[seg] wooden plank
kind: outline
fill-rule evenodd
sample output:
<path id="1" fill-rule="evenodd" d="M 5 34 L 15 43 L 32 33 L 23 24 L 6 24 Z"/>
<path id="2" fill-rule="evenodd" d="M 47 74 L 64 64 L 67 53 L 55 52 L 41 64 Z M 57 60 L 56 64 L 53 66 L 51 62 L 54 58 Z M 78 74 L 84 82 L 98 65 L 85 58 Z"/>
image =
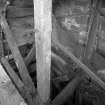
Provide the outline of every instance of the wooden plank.
<path id="1" fill-rule="evenodd" d="M 58 44 L 58 45 L 55 46 L 57 47 L 64 53 L 74 61 L 78 66 L 78 67 L 82 68 L 80 69 L 82 70 L 88 75 L 93 79 L 91 80 L 93 80 L 101 87 L 105 90 L 105 83 L 93 72 L 84 64 L 77 58 L 69 51 L 64 47 Z"/>
<path id="2" fill-rule="evenodd" d="M 34 0 L 34 13 L 35 25 L 35 29 L 37 32 L 35 34 L 35 39 L 36 51 L 36 55 L 37 71 L 37 87 L 39 96 L 41 99 L 43 103 L 44 103 L 49 100 L 50 96 L 50 74 L 51 58 L 51 39 L 52 25 L 52 21 L 51 23 L 52 19 L 51 20 L 52 16 L 52 0 Z"/>
<path id="3" fill-rule="evenodd" d="M 12 81 L 15 86 L 19 92 L 20 94 L 26 102 L 30 105 L 34 105 L 33 100 L 32 102 L 32 97 L 31 96 L 27 90 L 27 89 L 24 85 L 20 79 L 14 71 L 6 59 L 2 57 L 1 60 L 2 63 L 5 68 L 6 69 L 4 69 Z"/>
<path id="4" fill-rule="evenodd" d="M 26 65 L 28 65 L 32 60 L 33 59 L 34 59 L 36 54 L 35 53 L 35 45 L 33 45 L 30 51 L 24 60 Z"/>
<path id="5" fill-rule="evenodd" d="M 3 39 L 3 35 L 1 27 L 0 28 L 0 57 L 3 56 L 4 56 L 4 52 Z"/>
<path id="6" fill-rule="evenodd" d="M 30 16 L 34 16 L 34 12 L 33 8 L 23 8 L 19 7 L 21 8 L 14 6 L 8 6 L 7 11 L 7 18 L 21 18 L 19 17 L 23 18 L 22 17 Z"/>
<path id="7" fill-rule="evenodd" d="M 60 94 L 59 93 L 51 103 L 51 105 L 63 105 L 66 100 L 71 96 L 80 83 L 81 82 L 81 78 L 79 76 L 75 77 L 72 81 L 70 81 L 66 87 L 62 90 Z"/>
<path id="8" fill-rule="evenodd" d="M 88 40 L 85 51 L 84 57 L 87 57 L 85 58 L 90 59 L 93 53 L 93 51 L 95 44 L 97 32 L 99 22 L 100 14 L 98 11 L 99 8 L 101 8 L 102 1 L 101 0 L 97 0 L 96 3 L 95 9 L 93 13 L 93 15 L 92 19 L 93 17 L 92 22 L 90 29 L 89 30 Z"/>
<path id="9" fill-rule="evenodd" d="M 23 1 L 19 0 L 13 0 L 13 5 L 17 6 L 18 7 L 33 7 L 33 0 L 21 0 Z"/>
<path id="10" fill-rule="evenodd" d="M 13 37 L 11 30 L 10 30 L 7 22 L 5 18 L 5 16 L 4 18 L 1 14 L 1 25 L 3 29 L 6 36 L 7 41 L 12 52 L 17 65 L 20 75 L 25 85 L 29 90 L 32 94 L 35 94 L 35 88 L 31 78 L 28 73 L 28 71 L 26 67 L 22 57 L 16 43 Z"/>
<path id="11" fill-rule="evenodd" d="M 18 18 L 14 18 L 10 19 L 12 18 L 8 19 L 8 21 L 9 25 L 13 34 L 12 34 L 14 38 L 16 41 L 17 45 L 23 45 L 27 43 L 31 43 L 34 42 L 34 31 L 35 33 L 34 28 L 34 17 L 32 16 L 28 16 L 30 17 Z"/>

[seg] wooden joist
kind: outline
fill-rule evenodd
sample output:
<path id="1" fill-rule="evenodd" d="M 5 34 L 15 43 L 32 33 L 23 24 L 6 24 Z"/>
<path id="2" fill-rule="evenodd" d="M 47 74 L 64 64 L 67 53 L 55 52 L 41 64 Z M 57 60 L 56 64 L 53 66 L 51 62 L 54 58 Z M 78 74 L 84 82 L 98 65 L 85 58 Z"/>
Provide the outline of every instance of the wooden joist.
<path id="1" fill-rule="evenodd" d="M 80 66 L 81 70 L 82 70 L 90 77 L 92 77 L 90 78 L 94 81 L 101 87 L 105 90 L 105 83 L 93 72 L 84 64 L 77 58 L 69 51 L 64 47 L 61 45 L 60 44 L 56 45 L 58 48 L 70 58 L 78 65 L 79 68 Z"/>
<path id="2" fill-rule="evenodd" d="M 49 100 L 50 96 L 50 75 L 51 69 L 50 71 L 51 61 L 51 40 L 52 24 L 52 0 L 34 0 L 34 11 L 35 27 L 36 32 L 35 35 L 35 39 L 36 51 L 36 55 L 37 71 L 37 86 L 38 94 L 41 99 L 43 103 L 45 103 Z"/>
<path id="3" fill-rule="evenodd" d="M 28 71 L 26 67 L 22 57 L 16 43 L 14 39 L 11 31 L 5 18 L 5 17 L 1 15 L 0 17 L 1 19 L 1 25 L 6 37 L 6 39 L 11 50 L 17 65 L 19 72 L 24 84 L 25 84 L 25 85 L 29 90 L 32 94 L 35 94 L 35 88 L 31 78 L 28 73 Z"/>
<path id="4" fill-rule="evenodd" d="M 29 105 L 34 105 L 34 102 L 33 102 L 31 94 L 29 93 L 27 89 L 24 85 L 24 84 L 20 79 L 16 73 L 14 71 L 6 59 L 2 57 L 1 60 L 2 65 L 6 68 L 4 69 L 12 81 L 15 86 L 19 92 L 20 94 L 27 103 Z"/>

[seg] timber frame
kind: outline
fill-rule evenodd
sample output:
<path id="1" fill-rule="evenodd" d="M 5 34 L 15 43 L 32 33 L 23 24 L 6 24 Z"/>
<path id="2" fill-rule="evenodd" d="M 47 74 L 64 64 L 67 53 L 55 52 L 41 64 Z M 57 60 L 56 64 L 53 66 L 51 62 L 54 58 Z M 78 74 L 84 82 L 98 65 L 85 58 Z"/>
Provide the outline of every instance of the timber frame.
<path id="1" fill-rule="evenodd" d="M 86 52 L 85 52 L 83 60 L 81 61 L 77 58 L 70 52 L 64 47 L 57 43 L 56 44 L 52 44 L 51 38 L 52 32 L 52 0 L 33 0 L 34 6 L 34 20 L 35 42 L 27 57 L 24 60 L 20 52 L 17 44 L 12 36 L 12 33 L 4 14 L 0 12 L 0 24 L 2 29 L 6 35 L 6 39 L 8 43 L 10 49 L 12 53 L 12 57 L 15 59 L 20 76 L 20 77 L 16 74 L 6 58 L 7 57 L 2 56 L 1 59 L 1 63 L 5 69 L 6 73 L 7 73 L 21 95 L 28 105 L 62 105 L 66 100 L 69 96 L 71 96 L 76 88 L 82 80 L 82 79 L 86 77 L 82 76 L 81 77 L 81 72 L 71 81 L 68 84 L 58 96 L 56 96 L 54 100 L 50 100 L 51 78 L 51 58 L 53 59 L 57 59 L 63 66 L 66 62 L 70 63 L 68 62 L 70 61 L 65 61 L 62 56 L 62 59 L 55 55 L 55 54 L 51 49 L 52 47 L 55 51 L 59 50 L 59 54 L 57 55 L 61 55 L 64 54 L 66 58 L 67 57 L 73 60 L 76 64 L 78 68 L 82 68 L 80 70 L 87 74 L 90 78 L 102 88 L 105 90 L 105 82 L 102 81 L 90 68 L 86 66 L 85 59 L 85 58 L 89 60 L 88 58 L 90 58 L 93 51 L 92 46 L 93 46 L 96 35 L 97 26 L 99 18 L 99 16 L 102 11 L 100 13 L 96 11 L 97 9 L 100 10 L 100 4 L 102 4 L 98 2 L 99 5 L 96 4 L 96 6 L 94 13 L 92 24 L 90 28 L 89 37 L 88 42 L 86 46 Z M 33 58 L 36 53 L 36 61 L 37 83 L 37 87 L 36 89 L 26 67 Z"/>

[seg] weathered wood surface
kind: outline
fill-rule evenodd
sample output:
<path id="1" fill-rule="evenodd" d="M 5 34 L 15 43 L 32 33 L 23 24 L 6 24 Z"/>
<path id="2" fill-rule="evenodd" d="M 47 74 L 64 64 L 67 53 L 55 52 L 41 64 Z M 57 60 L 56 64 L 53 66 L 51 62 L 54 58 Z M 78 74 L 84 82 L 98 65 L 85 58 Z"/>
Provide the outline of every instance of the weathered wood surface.
<path id="1" fill-rule="evenodd" d="M 0 105 L 18 105 L 24 103 L 25 104 L 24 100 L 23 99 L 17 90 L 17 89 L 14 85 L 10 78 L 7 74 L 8 74 L 8 73 L 4 71 L 6 71 L 6 68 L 9 73 L 10 71 L 10 75 L 11 75 L 13 75 L 12 76 L 13 78 L 14 76 L 14 75 L 11 74 L 14 72 L 13 69 L 12 69 L 10 69 L 10 66 L 8 66 L 8 63 L 5 63 L 5 66 L 3 62 L 5 62 L 3 59 L 2 66 L 0 63 Z M 16 82 L 19 80 L 17 79 L 19 78 L 15 77 L 16 79 L 15 78 Z M 17 84 L 19 83 L 20 84 L 19 81 Z M 6 67 L 5 69 L 3 68 Z M 12 72 L 12 73 L 11 73 L 11 71 L 12 70 Z M 21 88 L 21 85 L 19 85 L 20 86 Z"/>
<path id="2" fill-rule="evenodd" d="M 37 32 L 35 34 L 35 39 L 36 51 L 36 55 L 37 71 L 37 85 L 39 97 L 40 97 L 43 103 L 47 102 L 49 100 L 50 96 L 50 75 L 51 69 L 50 71 L 51 67 L 50 68 L 51 64 L 51 40 L 52 24 L 52 0 L 34 0 L 34 13 L 35 25 L 35 29 Z"/>
<path id="3" fill-rule="evenodd" d="M 5 18 L 6 17 L 1 16 L 1 25 L 3 29 L 6 36 L 6 39 L 11 50 L 17 65 L 20 75 L 25 85 L 26 87 L 27 85 L 27 87 L 31 93 L 35 94 L 35 88 L 31 78 L 28 73 L 28 71 L 25 65 L 22 57 L 16 43 L 12 35 L 12 33 Z"/>
<path id="4" fill-rule="evenodd" d="M 63 46 L 58 44 L 59 45 L 55 45 L 59 47 L 58 48 L 62 49 L 60 50 L 62 51 L 75 62 L 78 66 L 78 67 L 82 68 L 80 69 L 82 70 L 88 75 L 92 78 L 93 82 L 94 81 L 104 89 L 105 89 L 105 83 L 92 71 L 84 64 L 77 58 L 68 50 L 64 47 Z"/>
<path id="5" fill-rule="evenodd" d="M 4 56 L 4 50 L 3 39 L 3 35 L 1 27 L 0 28 L 0 56 Z"/>
<path id="6" fill-rule="evenodd" d="M 13 34 L 13 36 L 17 44 L 17 45 L 21 46 L 25 44 L 34 42 L 34 31 L 35 33 L 34 28 L 34 18 L 32 17 L 26 17 L 24 18 L 17 18 L 11 19 L 13 18 L 8 19 L 9 25 L 11 30 Z"/>
<path id="7" fill-rule="evenodd" d="M 8 62 L 5 58 L 1 58 L 1 61 L 3 65 L 5 68 L 5 70 L 8 75 L 12 81 L 14 85 L 15 85 L 18 90 L 20 94 L 23 98 L 23 100 L 24 98 L 26 102 L 30 105 L 34 105 L 31 95 L 28 90 L 27 87 L 25 87 L 23 82 L 22 82 L 18 76 L 14 71 Z"/>
<path id="8" fill-rule="evenodd" d="M 97 0 L 96 2 L 95 9 L 93 13 L 93 15 L 92 19 L 93 17 L 92 22 L 90 29 L 89 30 L 88 41 L 86 46 L 85 55 L 86 58 L 90 59 L 93 53 L 95 45 L 97 32 L 99 24 L 100 14 L 98 11 L 99 8 L 100 10 L 102 3 L 102 1 Z"/>
<path id="9" fill-rule="evenodd" d="M 13 6 L 9 6 L 7 9 L 7 18 L 20 18 L 28 16 L 34 16 L 34 9 L 32 8 L 24 8 Z"/>
<path id="10" fill-rule="evenodd" d="M 21 0 L 23 1 L 19 0 L 13 0 L 12 6 L 13 5 L 17 7 L 32 7 L 33 5 L 33 0 Z"/>

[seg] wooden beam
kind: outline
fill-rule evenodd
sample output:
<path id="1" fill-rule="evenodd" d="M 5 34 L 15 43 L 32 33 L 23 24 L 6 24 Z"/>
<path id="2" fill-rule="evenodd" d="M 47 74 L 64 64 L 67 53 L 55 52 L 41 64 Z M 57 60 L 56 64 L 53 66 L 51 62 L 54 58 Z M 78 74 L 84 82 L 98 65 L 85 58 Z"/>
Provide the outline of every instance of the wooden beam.
<path id="1" fill-rule="evenodd" d="M 59 50 L 60 50 L 64 53 L 75 62 L 78 66 L 78 67 L 82 68 L 80 69 L 82 70 L 88 75 L 93 79 L 91 80 L 93 80 L 101 87 L 105 90 L 105 83 L 93 72 L 84 64 L 77 58 L 69 51 L 64 47 L 62 45 L 59 44 L 55 46 L 59 48 Z"/>
<path id="2" fill-rule="evenodd" d="M 8 75 L 15 86 L 20 94 L 27 103 L 29 105 L 34 105 L 31 95 L 28 91 L 26 87 L 25 87 L 23 83 L 18 76 L 14 71 L 6 59 L 2 57 L 1 60 L 2 65 L 6 68 L 4 69 Z"/>
<path id="3" fill-rule="evenodd" d="M 28 71 L 26 67 L 23 59 L 18 48 L 13 36 L 11 31 L 6 20 L 4 16 L 1 15 L 0 17 L 1 21 L 1 25 L 4 32 L 9 46 L 11 50 L 17 65 L 20 75 L 25 85 L 29 90 L 32 94 L 35 94 L 35 88 L 31 78 L 29 75 Z"/>
<path id="4" fill-rule="evenodd" d="M 21 18 L 19 17 L 23 18 L 22 17 L 30 16 L 34 16 L 34 12 L 33 8 L 25 8 L 14 6 L 8 6 L 7 11 L 7 18 Z"/>
<path id="5" fill-rule="evenodd" d="M 80 83 L 81 82 L 81 78 L 79 76 L 75 77 L 72 81 L 71 80 L 69 84 L 68 82 L 68 85 L 62 90 L 60 94 L 59 93 L 51 103 L 51 105 L 63 105 L 66 100 L 71 96 Z"/>
<path id="6" fill-rule="evenodd" d="M 51 40 L 52 24 L 52 0 L 34 0 L 34 11 L 35 27 L 36 32 L 35 34 L 35 38 L 36 52 L 37 74 L 37 88 L 39 96 L 41 99 L 43 103 L 44 103 L 49 100 L 50 96 L 50 74 L 51 70 L 50 72 L 51 60 Z"/>
<path id="7" fill-rule="evenodd" d="M 24 60 L 26 65 L 27 65 L 34 59 L 36 54 L 35 53 L 35 45 L 33 45 L 30 51 Z"/>
<path id="8" fill-rule="evenodd" d="M 100 18 L 99 20 L 100 16 L 100 13 L 98 11 L 101 7 L 102 1 L 100 0 L 96 0 L 95 11 L 94 9 L 93 15 L 91 23 L 92 21 L 92 23 L 89 30 L 88 40 L 85 51 L 84 57 L 88 59 L 90 59 L 93 53 L 93 51 L 95 44 L 97 32 L 99 22 Z"/>
<path id="9" fill-rule="evenodd" d="M 4 56 L 4 48 L 3 41 L 3 37 L 2 28 L 0 26 L 0 57 L 3 56 Z"/>

